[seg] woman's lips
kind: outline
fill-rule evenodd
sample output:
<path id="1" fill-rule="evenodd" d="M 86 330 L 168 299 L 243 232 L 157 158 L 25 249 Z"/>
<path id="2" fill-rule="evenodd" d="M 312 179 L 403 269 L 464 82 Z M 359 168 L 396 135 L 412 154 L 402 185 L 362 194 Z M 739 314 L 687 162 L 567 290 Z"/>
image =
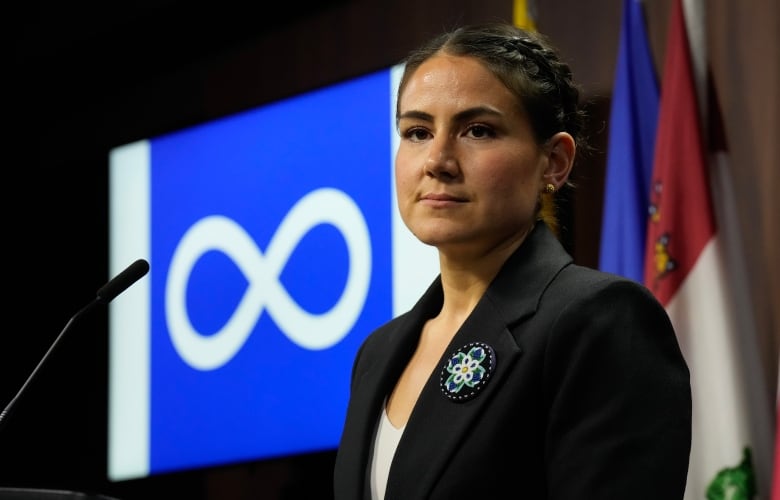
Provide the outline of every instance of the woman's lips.
<path id="1" fill-rule="evenodd" d="M 442 207 L 465 202 L 465 198 L 450 194 L 444 193 L 430 193 L 423 195 L 419 200 L 426 205 Z"/>

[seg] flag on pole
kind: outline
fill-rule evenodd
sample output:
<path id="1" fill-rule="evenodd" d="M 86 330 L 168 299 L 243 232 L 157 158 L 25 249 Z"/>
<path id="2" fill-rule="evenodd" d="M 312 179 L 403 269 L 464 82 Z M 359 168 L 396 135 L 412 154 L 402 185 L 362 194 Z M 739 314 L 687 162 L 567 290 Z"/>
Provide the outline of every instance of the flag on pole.
<path id="1" fill-rule="evenodd" d="M 751 429 L 749 372 L 760 366 L 746 361 L 741 343 L 754 341 L 739 328 L 733 302 L 721 234 L 718 229 L 710 191 L 711 186 L 699 116 L 698 101 L 682 0 L 673 0 L 662 81 L 647 232 L 644 281 L 665 307 L 673 323 L 690 369 L 693 398 L 693 432 L 686 500 L 755 499 L 757 483 L 754 464 L 754 452 L 766 444 L 757 441 L 755 431 Z"/>
<path id="2" fill-rule="evenodd" d="M 513 21 L 515 26 L 530 31 L 536 31 L 535 15 L 533 5 L 533 0 L 514 0 L 513 7 Z"/>
<path id="3" fill-rule="evenodd" d="M 601 270 L 621 275 L 639 282 L 643 281 L 647 213 L 657 124 L 659 94 L 656 73 L 646 33 L 645 19 L 641 0 L 624 0 L 611 109 L 599 261 L 599 266 Z"/>

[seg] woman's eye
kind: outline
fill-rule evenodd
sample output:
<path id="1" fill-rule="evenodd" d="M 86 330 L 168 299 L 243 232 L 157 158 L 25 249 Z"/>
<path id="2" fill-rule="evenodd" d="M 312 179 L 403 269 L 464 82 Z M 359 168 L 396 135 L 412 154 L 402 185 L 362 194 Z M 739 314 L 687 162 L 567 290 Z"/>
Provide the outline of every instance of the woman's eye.
<path id="1" fill-rule="evenodd" d="M 430 136 L 429 132 L 425 129 L 421 128 L 410 128 L 404 133 L 404 137 L 413 141 L 421 141 L 426 139 Z"/>
<path id="2" fill-rule="evenodd" d="M 490 137 L 495 137 L 495 133 L 492 128 L 487 126 L 478 124 L 470 126 L 467 131 L 467 135 L 478 139 Z"/>

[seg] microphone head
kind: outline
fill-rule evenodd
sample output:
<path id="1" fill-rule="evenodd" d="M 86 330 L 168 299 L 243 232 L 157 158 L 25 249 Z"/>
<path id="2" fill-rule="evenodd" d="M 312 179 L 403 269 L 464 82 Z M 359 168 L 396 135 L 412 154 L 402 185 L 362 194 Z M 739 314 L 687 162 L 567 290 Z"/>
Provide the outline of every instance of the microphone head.
<path id="1" fill-rule="evenodd" d="M 123 292 L 147 273 L 150 267 L 148 262 L 143 259 L 138 259 L 112 279 L 97 291 L 97 303 L 107 304 L 117 296 Z"/>

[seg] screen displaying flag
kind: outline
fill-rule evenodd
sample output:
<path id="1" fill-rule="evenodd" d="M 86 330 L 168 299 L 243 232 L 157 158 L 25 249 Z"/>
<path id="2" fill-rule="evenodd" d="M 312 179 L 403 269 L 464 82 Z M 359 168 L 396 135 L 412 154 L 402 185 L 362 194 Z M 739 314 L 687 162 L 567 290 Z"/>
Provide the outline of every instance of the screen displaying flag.
<path id="1" fill-rule="evenodd" d="M 351 369 L 356 350 L 369 332 L 411 306 L 439 272 L 436 250 L 417 241 L 400 221 L 394 195 L 393 156 L 398 143 L 394 113 L 395 91 L 402 67 L 397 66 L 208 123 L 115 148 L 110 156 L 110 263 L 112 276 L 139 257 L 150 261 L 150 275 L 110 304 L 109 478 L 120 480 L 167 472 L 336 449 L 346 411 Z"/>

